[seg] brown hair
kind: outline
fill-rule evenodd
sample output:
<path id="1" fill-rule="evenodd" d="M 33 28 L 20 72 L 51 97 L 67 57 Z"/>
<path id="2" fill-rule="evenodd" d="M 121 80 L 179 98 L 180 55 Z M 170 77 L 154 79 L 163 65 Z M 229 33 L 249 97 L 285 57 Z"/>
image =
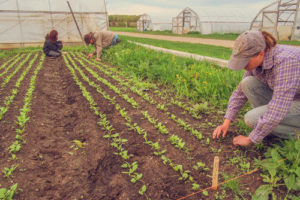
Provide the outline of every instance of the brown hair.
<path id="1" fill-rule="evenodd" d="M 58 32 L 56 30 L 52 30 L 49 35 L 49 37 L 50 41 L 54 43 L 55 42 L 57 41 L 58 37 Z"/>
<path id="2" fill-rule="evenodd" d="M 92 32 L 89 33 L 84 35 L 84 40 L 87 46 L 89 44 L 91 39 L 92 39 Z"/>
<path id="3" fill-rule="evenodd" d="M 262 34 L 265 40 L 266 44 L 265 52 L 266 52 L 270 50 L 275 46 L 276 46 L 277 42 L 275 38 L 273 37 L 271 33 L 264 31 L 262 31 Z"/>

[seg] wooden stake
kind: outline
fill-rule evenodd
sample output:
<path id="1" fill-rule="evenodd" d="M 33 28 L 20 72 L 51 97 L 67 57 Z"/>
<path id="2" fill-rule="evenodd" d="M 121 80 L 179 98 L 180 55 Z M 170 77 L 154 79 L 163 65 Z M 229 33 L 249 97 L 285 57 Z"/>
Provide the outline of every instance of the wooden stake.
<path id="1" fill-rule="evenodd" d="M 218 180 L 219 163 L 219 158 L 220 157 L 216 156 L 214 158 L 213 170 L 212 183 L 212 188 L 213 190 L 217 190 Z"/>

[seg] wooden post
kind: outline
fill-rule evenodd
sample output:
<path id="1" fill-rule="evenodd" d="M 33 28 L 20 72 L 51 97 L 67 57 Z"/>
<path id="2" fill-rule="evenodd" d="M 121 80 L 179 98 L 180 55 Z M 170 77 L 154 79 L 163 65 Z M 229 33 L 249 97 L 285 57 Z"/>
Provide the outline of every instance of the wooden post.
<path id="1" fill-rule="evenodd" d="M 214 158 L 213 170 L 212 183 L 212 188 L 213 190 L 217 190 L 218 183 L 218 179 L 219 163 L 219 158 L 220 157 L 216 156 Z"/>
<path id="2" fill-rule="evenodd" d="M 71 13 L 74 21 L 76 25 L 78 31 L 82 41 L 83 42 L 85 47 L 87 47 L 84 41 L 80 30 L 76 20 L 74 14 L 70 5 L 69 1 L 67 1 L 67 3 L 69 7 Z"/>

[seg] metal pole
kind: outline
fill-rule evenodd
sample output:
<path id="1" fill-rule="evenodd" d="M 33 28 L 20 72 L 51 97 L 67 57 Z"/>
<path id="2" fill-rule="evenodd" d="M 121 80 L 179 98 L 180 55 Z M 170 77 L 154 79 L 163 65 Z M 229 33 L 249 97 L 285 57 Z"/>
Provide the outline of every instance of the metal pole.
<path id="1" fill-rule="evenodd" d="M 18 0 L 16 0 L 16 2 L 18 13 L 18 18 L 20 29 L 20 38 L 21 40 L 20 44 L 20 48 L 24 47 L 23 32 L 21 19 L 19 11 L 20 9 L 19 10 L 19 5 Z"/>
<path id="2" fill-rule="evenodd" d="M 50 0 L 48 0 L 49 8 L 50 14 L 51 24 L 52 26 L 51 28 L 53 31 L 54 27 L 54 26 L 52 14 L 51 9 L 52 11 L 51 7 Z"/>
<path id="3" fill-rule="evenodd" d="M 74 21 L 76 25 L 78 31 L 82 41 L 83 42 L 85 47 L 86 47 L 86 45 L 84 41 L 80 30 L 76 20 L 74 14 L 70 5 L 69 1 L 67 1 L 67 3 L 69 7 L 71 13 Z"/>

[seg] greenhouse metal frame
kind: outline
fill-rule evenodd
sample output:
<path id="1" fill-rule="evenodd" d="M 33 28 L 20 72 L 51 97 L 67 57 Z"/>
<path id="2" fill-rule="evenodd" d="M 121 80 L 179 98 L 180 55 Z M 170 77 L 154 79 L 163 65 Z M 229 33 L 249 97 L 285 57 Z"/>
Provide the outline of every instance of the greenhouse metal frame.
<path id="1" fill-rule="evenodd" d="M 143 14 L 143 16 L 142 14 L 137 22 L 137 30 L 141 32 L 143 32 L 147 31 L 152 30 L 152 21 L 149 15 L 147 14 Z"/>
<path id="2" fill-rule="evenodd" d="M 58 39 L 64 41 L 65 44 L 75 44 L 82 43 L 82 39 L 79 33 L 79 31 L 83 34 L 90 32 L 95 32 L 109 29 L 108 17 L 105 0 L 69 0 L 71 10 L 66 0 L 0 0 L 0 48 L 5 49 L 32 46 L 42 46 L 47 33 L 54 29 L 58 31 Z M 73 10 L 74 18 L 72 17 L 71 9 Z"/>
<path id="3" fill-rule="evenodd" d="M 283 40 L 300 40 L 300 25 L 299 4 L 300 0 L 279 0 L 272 3 L 260 10 L 256 16 L 251 23 L 250 29 L 259 30 L 263 30 L 271 33 L 276 39 Z"/>
<path id="4" fill-rule="evenodd" d="M 172 32 L 176 34 L 183 34 L 187 33 L 191 31 L 200 31 L 200 22 L 198 14 L 194 11 L 188 7 L 185 8 L 185 9 L 180 12 L 177 16 L 172 19 Z"/>

